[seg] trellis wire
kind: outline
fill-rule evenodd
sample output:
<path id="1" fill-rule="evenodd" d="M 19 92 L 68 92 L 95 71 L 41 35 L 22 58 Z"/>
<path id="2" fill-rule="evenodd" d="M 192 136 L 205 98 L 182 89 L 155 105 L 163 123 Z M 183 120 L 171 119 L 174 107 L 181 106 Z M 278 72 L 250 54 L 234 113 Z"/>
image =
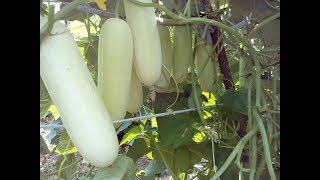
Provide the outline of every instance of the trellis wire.
<path id="1" fill-rule="evenodd" d="M 197 108 L 189 108 L 189 109 L 173 111 L 171 112 L 167 112 L 155 114 L 150 115 L 142 116 L 131 118 L 119 120 L 114 120 L 113 122 L 114 124 L 126 122 L 135 121 L 150 119 L 156 117 L 161 117 L 171 115 L 175 115 L 177 114 L 189 112 L 197 110 Z M 65 126 L 63 125 L 48 125 L 42 124 L 41 123 L 40 128 L 54 128 L 52 129 L 62 128 Z M 223 105 L 221 104 L 214 104 L 216 105 L 206 106 L 201 107 L 201 109 L 207 109 L 212 108 Z"/>

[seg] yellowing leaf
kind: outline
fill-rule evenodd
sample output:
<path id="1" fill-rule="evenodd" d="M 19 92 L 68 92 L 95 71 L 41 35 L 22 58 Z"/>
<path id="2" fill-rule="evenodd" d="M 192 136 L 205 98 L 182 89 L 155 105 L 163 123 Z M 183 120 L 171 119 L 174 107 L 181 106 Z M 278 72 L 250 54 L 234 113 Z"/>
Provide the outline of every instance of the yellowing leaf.
<path id="1" fill-rule="evenodd" d="M 106 5 L 105 4 L 106 0 L 93 0 L 98 6 L 100 9 L 106 11 L 107 9 L 106 10 Z"/>
<path id="2" fill-rule="evenodd" d="M 151 119 L 151 127 L 153 128 L 157 128 L 158 127 L 156 118 L 154 117 L 152 118 Z"/>
<path id="3" fill-rule="evenodd" d="M 121 142 L 120 143 L 120 147 L 123 143 L 124 144 L 130 141 L 139 135 L 141 135 L 143 133 L 144 127 L 140 125 L 138 126 L 137 126 L 129 130 L 124 136 Z"/>
<path id="4" fill-rule="evenodd" d="M 151 151 L 147 153 L 146 156 L 147 157 L 152 160 L 154 159 L 153 156 L 152 151 Z"/>

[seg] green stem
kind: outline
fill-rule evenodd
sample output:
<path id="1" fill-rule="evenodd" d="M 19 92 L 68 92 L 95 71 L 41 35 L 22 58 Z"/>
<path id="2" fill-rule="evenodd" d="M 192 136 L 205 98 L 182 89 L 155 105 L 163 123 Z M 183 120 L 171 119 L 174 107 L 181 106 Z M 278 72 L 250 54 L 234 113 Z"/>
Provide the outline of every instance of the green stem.
<path id="1" fill-rule="evenodd" d="M 115 7 L 115 17 L 118 18 L 119 18 L 119 5 L 121 0 L 117 0 Z"/>
<path id="2" fill-rule="evenodd" d="M 67 156 L 65 155 L 63 160 L 60 165 L 58 173 L 58 175 L 57 179 L 59 179 L 61 172 L 62 167 L 65 162 L 67 158 Z"/>
<path id="3" fill-rule="evenodd" d="M 257 155 L 257 139 L 256 134 L 255 134 L 250 141 L 250 171 L 249 180 L 254 180 L 254 178 L 256 171 Z"/>
<path id="4" fill-rule="evenodd" d="M 249 180 L 253 180 L 256 171 L 257 155 L 257 138 L 255 133 L 249 143 L 250 147 L 250 168 Z M 252 116 L 252 104 L 251 106 L 252 99 L 252 78 L 250 78 L 248 82 L 248 94 L 247 98 L 248 104 L 248 127 L 247 125 L 248 130 L 247 131 L 253 127 L 256 123 L 254 123 Z"/>
<path id="5" fill-rule="evenodd" d="M 262 155 L 262 158 L 258 167 L 256 175 L 255 180 L 260 180 L 260 177 L 264 169 L 265 163 L 265 157 L 264 159 Z"/>
<path id="6" fill-rule="evenodd" d="M 213 167 L 214 172 L 216 172 L 217 168 L 215 161 L 215 153 L 214 148 L 215 150 L 214 141 L 212 137 L 211 139 L 212 149 L 212 153 Z"/>
<path id="7" fill-rule="evenodd" d="M 272 164 L 272 162 L 270 154 L 269 146 L 268 142 L 267 135 L 263 122 L 257 110 L 255 109 L 253 109 L 253 114 L 259 127 L 259 128 L 261 135 L 263 143 L 264 153 L 265 158 L 267 166 L 271 180 L 276 180 L 276 178 L 274 170 Z"/>
<path id="8" fill-rule="evenodd" d="M 146 3 L 135 0 L 127 0 L 134 4 L 139 5 L 137 6 L 148 7 L 154 7 L 160 10 L 165 12 L 166 14 L 167 15 L 171 17 L 174 17 L 174 19 L 179 19 L 180 17 L 180 16 L 172 12 L 164 6 L 156 3 Z"/>
<path id="9" fill-rule="evenodd" d="M 249 139 L 257 132 L 258 128 L 258 126 L 256 126 L 252 128 L 238 143 L 229 156 L 222 166 L 217 172 L 215 175 L 210 178 L 210 180 L 214 180 L 219 178 L 220 175 L 224 173 L 224 172 L 229 166 L 235 157 L 238 153 L 239 150 L 242 145 L 242 144 L 246 144 Z"/>
<path id="10" fill-rule="evenodd" d="M 263 26 L 276 19 L 280 17 L 280 12 L 277 13 L 263 20 L 262 22 L 255 26 L 255 27 L 248 35 L 248 37 L 252 36 L 253 33 L 257 31 L 257 30 L 262 28 Z"/>
<path id="11" fill-rule="evenodd" d="M 50 34 L 51 30 L 52 30 L 54 22 L 54 6 L 50 5 L 49 7 L 48 18 L 47 25 L 48 23 L 47 27 L 48 26 L 42 34 L 40 34 L 40 44 L 41 44 L 46 35 Z"/>
<path id="12" fill-rule="evenodd" d="M 242 144 L 239 149 L 236 159 L 236 164 L 242 173 L 243 172 L 249 172 L 250 170 L 251 169 L 244 168 L 241 163 L 241 157 L 243 149 L 245 145 L 246 144 Z"/>

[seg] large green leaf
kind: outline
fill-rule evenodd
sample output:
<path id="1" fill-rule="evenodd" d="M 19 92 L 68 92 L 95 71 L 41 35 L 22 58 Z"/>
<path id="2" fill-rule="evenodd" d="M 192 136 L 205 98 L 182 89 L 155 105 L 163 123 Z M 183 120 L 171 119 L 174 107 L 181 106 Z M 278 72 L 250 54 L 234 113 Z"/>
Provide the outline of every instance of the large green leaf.
<path id="1" fill-rule="evenodd" d="M 233 111 L 241 113 L 247 115 L 248 110 L 247 109 L 247 91 L 244 89 L 235 90 L 231 89 L 227 89 L 229 90 L 224 91 L 218 98 L 221 103 L 223 103 L 223 107 L 225 107 Z"/>
<path id="2" fill-rule="evenodd" d="M 166 169 L 166 168 L 162 161 L 156 160 L 157 159 L 153 160 L 152 160 L 145 169 L 144 172 L 145 173 L 143 177 L 141 178 L 144 180 L 153 180 L 156 174 L 158 174 L 164 170 Z"/>
<path id="3" fill-rule="evenodd" d="M 60 156 L 56 163 L 56 170 L 59 171 L 60 169 L 60 178 L 68 179 L 72 179 L 73 175 L 76 171 L 77 170 L 77 166 L 76 159 L 74 154 L 69 154 L 65 156 Z"/>
<path id="4" fill-rule="evenodd" d="M 190 159 L 191 155 L 189 150 L 188 150 L 183 147 L 181 147 L 175 150 L 174 165 L 174 170 L 176 174 L 184 173 L 188 173 L 187 172 L 190 166 Z"/>
<path id="5" fill-rule="evenodd" d="M 135 162 L 141 157 L 149 152 L 150 150 L 145 139 L 141 138 L 135 140 L 133 145 L 130 148 L 126 155 L 133 159 L 134 163 Z"/>
<path id="6" fill-rule="evenodd" d="M 116 160 L 112 165 L 111 167 L 108 167 L 104 169 L 99 170 L 93 179 L 91 179 L 84 177 L 80 178 L 79 180 L 133 180 L 135 179 L 136 165 L 130 157 L 119 155 Z"/>
<path id="7" fill-rule="evenodd" d="M 72 142 L 68 135 L 67 131 L 65 130 L 63 130 L 60 136 L 59 142 L 56 148 L 55 152 L 61 155 L 65 155 L 70 154 L 78 151 L 77 150 L 77 149 Z"/>
<path id="8" fill-rule="evenodd" d="M 192 123 L 196 122 L 200 122 L 200 120 L 198 116 L 193 114 L 194 113 L 183 113 L 185 114 L 181 114 L 175 115 L 162 117 L 157 119 L 160 144 L 161 148 L 176 148 L 180 146 L 181 144 L 192 141 L 192 139 L 196 131 L 192 126 Z"/>

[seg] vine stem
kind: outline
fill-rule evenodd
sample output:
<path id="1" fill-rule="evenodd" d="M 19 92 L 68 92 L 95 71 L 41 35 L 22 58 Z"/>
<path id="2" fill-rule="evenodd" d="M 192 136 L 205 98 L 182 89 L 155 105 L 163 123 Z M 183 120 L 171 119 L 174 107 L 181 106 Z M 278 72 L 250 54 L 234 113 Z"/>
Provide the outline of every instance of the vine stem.
<path id="1" fill-rule="evenodd" d="M 265 157 L 264 159 L 262 154 L 262 158 L 258 167 L 255 180 L 260 180 L 260 177 L 264 169 L 265 161 Z"/>
<path id="2" fill-rule="evenodd" d="M 210 180 L 214 180 L 220 178 L 218 177 L 224 173 L 224 172 L 229 166 L 238 153 L 242 145 L 247 143 L 247 142 L 258 130 L 259 129 L 258 126 L 254 126 L 238 143 L 229 156 L 222 166 L 217 172 L 217 173 L 213 175 L 210 179 Z"/>
<path id="3" fill-rule="evenodd" d="M 270 154 L 269 146 L 268 142 L 267 135 L 263 122 L 257 110 L 255 109 L 253 109 L 253 114 L 258 124 L 262 139 L 264 152 L 265 159 L 269 173 L 271 180 L 276 180 L 276 178 L 274 170 L 272 164 L 272 162 Z"/>
<path id="4" fill-rule="evenodd" d="M 255 172 L 256 174 L 257 149 L 257 141 L 256 134 L 250 139 L 249 143 L 250 147 L 250 161 L 249 159 L 250 169 L 249 180 L 254 180 Z M 252 78 L 250 78 L 247 84 L 248 84 L 248 94 L 247 98 L 248 108 L 248 127 L 247 125 L 248 130 L 246 131 L 250 130 L 255 123 L 254 122 L 252 119 L 252 108 L 251 104 L 252 98 Z"/>

